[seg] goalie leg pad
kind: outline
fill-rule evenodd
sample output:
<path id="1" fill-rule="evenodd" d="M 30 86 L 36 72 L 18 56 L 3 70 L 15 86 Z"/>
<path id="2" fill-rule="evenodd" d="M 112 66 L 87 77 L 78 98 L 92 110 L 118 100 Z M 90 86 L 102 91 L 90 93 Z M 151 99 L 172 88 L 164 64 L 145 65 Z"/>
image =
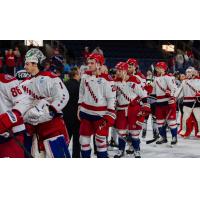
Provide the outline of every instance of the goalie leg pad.
<path id="1" fill-rule="evenodd" d="M 196 120 L 198 128 L 198 131 L 197 135 L 199 135 L 200 133 L 200 117 L 199 119 L 200 115 L 200 107 L 195 108 L 193 110 L 194 116 Z"/>
<path id="2" fill-rule="evenodd" d="M 182 130 L 180 132 L 181 135 L 184 135 L 187 131 L 187 121 L 189 118 L 192 112 L 192 108 L 185 106 L 183 108 L 182 125 Z"/>
<path id="3" fill-rule="evenodd" d="M 53 158 L 69 158 L 71 157 L 68 149 L 68 145 L 64 136 L 65 135 L 58 135 L 60 136 L 55 136 L 55 137 L 44 140 L 44 145 L 46 153 L 46 157 Z"/>

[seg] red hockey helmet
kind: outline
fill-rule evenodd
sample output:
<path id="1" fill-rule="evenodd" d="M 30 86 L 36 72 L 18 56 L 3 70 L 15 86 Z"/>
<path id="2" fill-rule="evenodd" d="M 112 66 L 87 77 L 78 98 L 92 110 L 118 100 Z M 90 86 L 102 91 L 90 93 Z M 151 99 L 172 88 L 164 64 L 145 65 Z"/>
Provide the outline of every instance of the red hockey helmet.
<path id="1" fill-rule="evenodd" d="M 95 59 L 96 61 L 97 62 L 101 64 L 99 65 L 103 65 L 104 63 L 104 56 L 100 54 L 93 53 L 89 55 L 87 59 Z"/>
<path id="2" fill-rule="evenodd" d="M 123 70 L 128 71 L 128 64 L 125 62 L 121 62 L 117 63 L 118 64 L 114 67 L 118 70 Z"/>
<path id="3" fill-rule="evenodd" d="M 134 65 L 137 69 L 139 65 L 138 66 L 138 61 L 137 60 L 133 58 L 129 58 L 126 63 L 130 65 Z"/>
<path id="4" fill-rule="evenodd" d="M 168 68 L 168 67 L 166 63 L 164 62 L 157 62 L 155 66 L 155 67 L 160 68 L 162 68 L 165 72 Z"/>

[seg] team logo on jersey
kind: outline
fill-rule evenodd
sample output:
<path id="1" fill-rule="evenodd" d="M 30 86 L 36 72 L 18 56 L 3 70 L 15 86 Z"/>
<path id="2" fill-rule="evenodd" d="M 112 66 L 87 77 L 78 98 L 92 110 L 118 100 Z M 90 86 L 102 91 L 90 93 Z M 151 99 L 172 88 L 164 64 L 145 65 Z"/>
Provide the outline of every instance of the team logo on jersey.
<path id="1" fill-rule="evenodd" d="M 44 77 L 41 77 L 40 79 L 40 83 L 41 85 L 44 81 L 45 80 Z"/>
<path id="2" fill-rule="evenodd" d="M 100 84 L 102 83 L 102 79 L 101 78 L 97 80 L 97 83 Z"/>

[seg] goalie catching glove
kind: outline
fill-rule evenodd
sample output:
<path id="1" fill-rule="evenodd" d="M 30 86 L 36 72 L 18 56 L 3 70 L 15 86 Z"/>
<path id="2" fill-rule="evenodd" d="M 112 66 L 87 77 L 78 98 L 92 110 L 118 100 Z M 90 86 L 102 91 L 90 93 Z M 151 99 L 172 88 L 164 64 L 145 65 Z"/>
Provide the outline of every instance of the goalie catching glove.
<path id="1" fill-rule="evenodd" d="M 26 122 L 32 125 L 35 125 L 49 121 L 53 119 L 55 113 L 49 104 L 46 100 L 43 99 L 35 102 L 35 106 L 29 110 L 27 112 L 24 117 L 25 121 Z"/>

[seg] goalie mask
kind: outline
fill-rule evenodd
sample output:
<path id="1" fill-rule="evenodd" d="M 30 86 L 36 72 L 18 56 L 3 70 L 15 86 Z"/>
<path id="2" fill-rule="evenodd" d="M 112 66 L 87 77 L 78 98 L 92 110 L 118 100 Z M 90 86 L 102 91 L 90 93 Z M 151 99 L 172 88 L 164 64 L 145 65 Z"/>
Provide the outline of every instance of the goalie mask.
<path id="1" fill-rule="evenodd" d="M 32 48 L 26 53 L 25 58 L 25 63 L 29 62 L 33 62 L 38 64 L 41 65 L 46 58 L 42 52 L 42 51 L 36 48 Z"/>
<path id="2" fill-rule="evenodd" d="M 186 77 L 187 79 L 191 79 L 195 77 L 196 73 L 196 71 L 193 67 L 189 67 L 186 71 Z"/>

